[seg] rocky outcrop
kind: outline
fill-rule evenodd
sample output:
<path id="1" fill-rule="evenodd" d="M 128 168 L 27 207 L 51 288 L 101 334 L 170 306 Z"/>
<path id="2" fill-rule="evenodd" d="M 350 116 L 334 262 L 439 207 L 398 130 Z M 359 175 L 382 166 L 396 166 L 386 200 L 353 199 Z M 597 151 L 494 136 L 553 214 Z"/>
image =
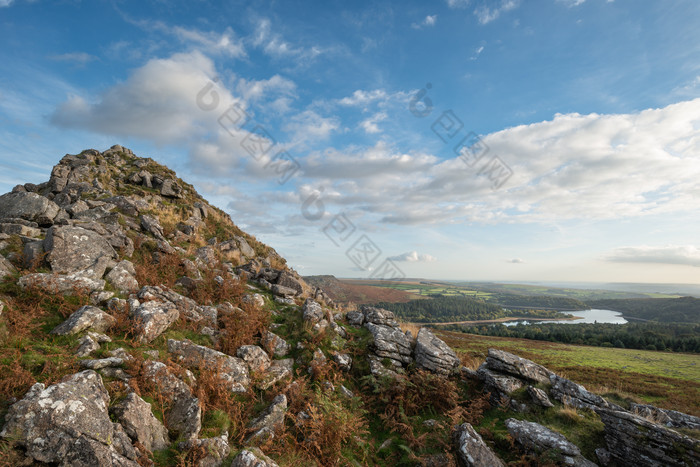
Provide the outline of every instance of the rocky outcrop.
<path id="1" fill-rule="evenodd" d="M 228 432 L 218 437 L 190 440 L 180 443 L 178 447 L 182 451 L 198 450 L 199 454 L 196 458 L 197 459 L 193 466 L 200 467 L 218 467 L 222 465 L 224 460 L 229 454 L 231 450 L 228 441 Z"/>
<path id="2" fill-rule="evenodd" d="M 100 333 L 105 331 L 116 322 L 115 318 L 98 308 L 91 306 L 83 306 L 69 316 L 69 318 L 51 331 L 52 334 L 63 335 L 67 335 L 76 334 L 88 329 Z"/>
<path id="3" fill-rule="evenodd" d="M 603 408 L 595 409 L 604 424 L 604 435 L 608 452 L 612 459 L 622 465 L 651 466 L 683 466 L 700 465 L 700 440 L 691 438 L 664 426 L 646 419 L 638 415 L 625 411 Z"/>
<path id="4" fill-rule="evenodd" d="M 452 437 L 458 463 L 462 467 L 502 467 L 505 465 L 484 441 L 469 423 L 465 423 L 455 427 Z"/>
<path id="5" fill-rule="evenodd" d="M 435 336 L 428 328 L 422 327 L 418 333 L 415 348 L 415 361 L 417 367 L 431 372 L 447 376 L 456 374 L 461 363 L 455 352 L 443 341 Z"/>
<path id="6" fill-rule="evenodd" d="M 140 304 L 134 309 L 130 309 L 130 316 L 134 323 L 137 335 L 137 339 L 141 342 L 147 343 L 152 341 L 161 334 L 179 318 L 180 314 L 173 304 L 169 302 L 162 302 L 154 300 Z"/>
<path id="7" fill-rule="evenodd" d="M 12 439 L 26 448 L 27 455 L 38 462 L 53 463 L 63 466 L 83 466 L 108 465 L 130 467 L 138 467 L 136 452 L 120 425 L 113 423 L 110 419 L 107 408 L 110 399 L 99 375 L 93 371 L 87 370 L 73 375 L 62 382 L 46 388 L 43 384 L 37 382 L 23 398 L 11 406 L 6 418 L 6 422 L 0 436 Z"/>
<path id="8" fill-rule="evenodd" d="M 53 226 L 48 230 L 43 249 L 47 252 L 47 260 L 51 266 L 52 272 L 59 274 L 67 274 L 80 273 L 80 275 L 94 279 L 101 279 L 110 263 L 117 259 L 117 254 L 109 243 L 101 235 L 96 232 L 79 227 L 69 226 Z"/>
<path id="9" fill-rule="evenodd" d="M 595 467 L 596 465 L 582 456 L 579 448 L 569 441 L 562 435 L 534 422 L 523 421 L 510 418 L 505 421 L 506 428 L 515 441 L 519 444 L 527 451 L 538 453 L 548 452 L 559 457 L 558 461 L 566 465 L 585 467 Z"/>
<path id="10" fill-rule="evenodd" d="M 132 440 L 137 441 L 147 450 L 151 451 L 164 449 L 169 446 L 168 433 L 165 427 L 153 414 L 151 409 L 151 405 L 132 392 L 128 394 L 126 398 L 110 409 L 110 411 L 122 425 L 126 433 Z"/>
<path id="11" fill-rule="evenodd" d="M 491 393 L 491 402 L 497 404 L 506 403 L 510 400 L 509 396 L 515 391 L 523 386 L 524 384 L 521 380 L 512 376 L 501 374 L 490 370 L 483 364 L 477 371 L 477 377 L 484 383 L 485 389 Z"/>
<path id="12" fill-rule="evenodd" d="M 695 430 L 700 430 L 700 417 L 696 417 L 691 415 L 676 411 L 659 408 L 651 405 L 632 403 L 630 407 L 631 412 L 655 422 L 662 424 L 670 428 L 685 428 Z"/>
<path id="13" fill-rule="evenodd" d="M 233 357 L 204 346 L 197 345 L 188 340 L 180 341 L 169 339 L 167 343 L 168 351 L 176 358 L 177 362 L 185 367 L 202 371 L 211 372 L 216 375 L 227 388 L 233 392 L 245 392 L 250 384 L 249 372 L 245 362 L 239 358 Z"/>
<path id="14" fill-rule="evenodd" d="M 553 398 L 565 404 L 578 408 L 594 409 L 597 408 L 611 408 L 617 410 L 622 410 L 622 408 L 609 402 L 602 397 L 588 391 L 583 386 L 555 374 L 552 374 L 550 381 L 552 385 L 550 392 Z"/>
<path id="15" fill-rule="evenodd" d="M 274 433 L 283 425 L 284 419 L 287 409 L 287 398 L 283 393 L 274 398 L 269 407 L 248 425 L 248 430 L 253 433 L 248 437 L 246 443 L 265 440 L 274 437 Z"/>
<path id="16" fill-rule="evenodd" d="M 550 376 L 554 374 L 544 367 L 531 361 L 501 350 L 493 349 L 489 349 L 487 358 L 485 363 L 487 368 L 494 371 L 504 373 L 538 383 L 550 384 Z"/>
<path id="17" fill-rule="evenodd" d="M 199 401 L 193 394 L 190 387 L 168 369 L 165 364 L 155 361 L 146 361 L 143 365 L 143 371 L 144 377 L 158 388 L 159 393 L 169 400 L 168 409 L 165 414 L 165 421 L 168 429 L 176 435 L 180 435 L 187 439 L 196 439 L 201 429 L 202 413 Z"/>
<path id="18" fill-rule="evenodd" d="M 364 327 L 368 329 L 372 335 L 373 341 L 371 345 L 370 366 L 371 372 L 377 376 L 392 376 L 396 371 L 400 371 L 413 361 L 412 354 L 412 346 L 410 341 L 400 328 L 394 317 L 393 313 L 387 310 L 366 306 L 361 307 L 363 317 Z"/>
<path id="19" fill-rule="evenodd" d="M 59 213 L 60 209 L 58 205 L 47 198 L 36 193 L 21 192 L 10 193 L 0 196 L 0 217 L 5 219 L 10 218 L 17 218 L 35 222 L 40 225 L 50 225 Z"/>
<path id="20" fill-rule="evenodd" d="M 84 293 L 89 293 L 103 290 L 105 286 L 105 280 L 97 280 L 77 275 L 63 275 L 43 273 L 32 273 L 23 276 L 18 280 L 18 285 L 24 289 L 31 288 L 35 288 L 53 294 L 72 295 Z"/>
<path id="21" fill-rule="evenodd" d="M 280 467 L 274 461 L 267 456 L 259 449 L 255 447 L 250 447 L 241 451 L 234 459 L 230 467 Z"/>

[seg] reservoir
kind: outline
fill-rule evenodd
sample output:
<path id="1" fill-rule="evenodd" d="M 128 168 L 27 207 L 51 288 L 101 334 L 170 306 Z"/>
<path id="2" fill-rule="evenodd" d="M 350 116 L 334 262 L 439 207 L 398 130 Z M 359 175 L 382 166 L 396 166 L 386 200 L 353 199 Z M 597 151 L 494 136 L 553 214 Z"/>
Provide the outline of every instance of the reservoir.
<path id="1" fill-rule="evenodd" d="M 565 312 L 581 319 L 569 320 L 549 320 L 533 321 L 525 320 L 513 321 L 502 323 L 507 326 L 511 326 L 519 324 L 543 324 L 550 323 L 573 324 L 590 324 L 595 323 L 624 324 L 629 322 L 623 318 L 621 313 L 616 311 L 601 309 L 590 309 L 588 310 Z"/>

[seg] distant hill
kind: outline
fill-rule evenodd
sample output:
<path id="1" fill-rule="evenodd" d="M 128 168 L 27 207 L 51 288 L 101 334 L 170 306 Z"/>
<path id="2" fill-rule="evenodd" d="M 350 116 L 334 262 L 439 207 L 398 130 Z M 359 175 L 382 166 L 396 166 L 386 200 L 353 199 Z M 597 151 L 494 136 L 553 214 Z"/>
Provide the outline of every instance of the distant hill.
<path id="1" fill-rule="evenodd" d="M 674 299 L 660 298 L 638 299 L 614 299 L 587 301 L 586 303 L 594 308 L 608 309 L 621 312 L 626 317 L 661 322 L 700 323 L 700 299 L 692 297 L 672 298 Z"/>
<path id="2" fill-rule="evenodd" d="M 331 298 L 336 302 L 343 303 L 367 304 L 381 302 L 390 302 L 394 303 L 407 302 L 416 297 L 411 294 L 403 291 L 390 288 L 356 284 L 348 280 L 340 280 L 332 275 L 305 276 L 305 281 L 314 286 L 319 287 Z"/>

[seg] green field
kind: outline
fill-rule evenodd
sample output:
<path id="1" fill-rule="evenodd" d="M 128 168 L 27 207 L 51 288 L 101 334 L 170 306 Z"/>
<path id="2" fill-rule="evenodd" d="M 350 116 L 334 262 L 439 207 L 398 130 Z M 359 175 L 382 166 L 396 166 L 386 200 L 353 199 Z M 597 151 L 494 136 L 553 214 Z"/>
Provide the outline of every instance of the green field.
<path id="1" fill-rule="evenodd" d="M 499 348 L 539 363 L 601 394 L 621 394 L 632 399 L 655 404 L 662 407 L 700 415 L 700 356 L 691 354 L 567 345 L 547 342 L 482 336 L 452 332 L 435 331 L 442 338 L 462 356 L 477 363 L 486 358 L 488 348 Z"/>

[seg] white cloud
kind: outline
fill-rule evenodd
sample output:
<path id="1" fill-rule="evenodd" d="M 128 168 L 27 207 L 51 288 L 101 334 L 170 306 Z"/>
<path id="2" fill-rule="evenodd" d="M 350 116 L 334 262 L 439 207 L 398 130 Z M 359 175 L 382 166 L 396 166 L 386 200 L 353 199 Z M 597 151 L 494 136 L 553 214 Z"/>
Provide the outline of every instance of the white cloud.
<path id="1" fill-rule="evenodd" d="M 686 265 L 700 267 L 700 249 L 692 245 L 669 245 L 664 247 L 644 246 L 635 246 L 621 247 L 614 250 L 610 255 L 606 257 L 606 261 L 628 263 L 658 263 L 663 264 Z"/>
<path id="2" fill-rule="evenodd" d="M 520 0 L 501 0 L 499 7 L 490 7 L 485 5 L 481 5 L 474 10 L 474 13 L 478 19 L 479 23 L 483 25 L 495 20 L 503 13 L 510 11 L 516 8 L 520 5 Z"/>
<path id="3" fill-rule="evenodd" d="M 257 21 L 256 28 L 251 40 L 252 45 L 263 50 L 264 53 L 274 58 L 292 58 L 305 61 L 312 60 L 322 54 L 323 50 L 317 46 L 312 46 L 307 48 L 295 46 L 284 39 L 281 34 L 272 30 L 271 21 L 265 17 Z"/>
<path id="4" fill-rule="evenodd" d="M 57 109 L 51 117 L 52 122 L 60 126 L 85 129 L 105 134 L 148 139 L 163 144 L 187 141 L 211 128 L 216 128 L 218 115 L 237 100 L 223 87 L 218 85 L 215 90 L 219 97 L 219 112 L 205 112 L 197 106 L 196 96 L 216 74 L 213 61 L 198 52 L 176 54 L 166 59 L 153 59 L 138 69 L 125 81 L 105 91 L 94 100 L 89 101 L 79 96 L 72 96 Z"/>
<path id="5" fill-rule="evenodd" d="M 305 142 L 325 140 L 335 131 L 339 128 L 340 124 L 339 120 L 334 117 L 323 117 L 312 110 L 306 110 L 292 118 L 288 124 L 284 127 L 285 131 L 292 132 L 294 142 Z"/>
<path id="6" fill-rule="evenodd" d="M 561 3 L 571 8 L 574 7 L 581 5 L 581 4 L 585 3 L 586 0 L 556 0 L 556 2 Z M 615 0 L 607 0 L 608 4 Z"/>
<path id="7" fill-rule="evenodd" d="M 296 90 L 296 84 L 292 81 L 277 74 L 268 79 L 258 80 L 248 80 L 241 78 L 238 82 L 236 88 L 239 94 L 246 100 L 258 100 L 264 96 L 269 98 L 272 95 L 276 95 L 295 96 Z"/>
<path id="8" fill-rule="evenodd" d="M 484 51 L 485 47 L 484 45 L 480 46 L 474 50 L 474 54 L 470 58 L 470 60 L 477 60 L 480 54 Z"/>
<path id="9" fill-rule="evenodd" d="M 97 59 L 97 57 L 84 52 L 75 52 L 71 53 L 67 53 L 49 56 L 48 58 L 54 61 L 66 62 L 70 62 L 74 63 L 78 65 L 84 65 L 89 62 Z"/>
<path id="10" fill-rule="evenodd" d="M 359 126 L 368 134 L 376 134 L 381 132 L 382 130 L 378 127 L 377 123 L 387 119 L 387 114 L 383 112 L 380 112 L 375 114 L 371 117 L 362 121 Z"/>
<path id="11" fill-rule="evenodd" d="M 360 90 L 354 91 L 352 96 L 343 98 L 338 101 L 340 105 L 356 107 L 363 107 L 378 100 L 386 99 L 388 95 L 385 90 L 379 89 L 370 91 Z"/>
<path id="12" fill-rule="evenodd" d="M 428 254 L 420 254 L 416 251 L 411 251 L 396 256 L 390 257 L 388 259 L 399 262 L 434 262 L 438 259 Z"/>
<path id="13" fill-rule="evenodd" d="M 524 264 L 525 262 L 523 259 L 519 258 L 514 258 L 507 261 L 508 263 L 517 264 Z"/>
<path id="14" fill-rule="evenodd" d="M 242 41 L 238 39 L 232 29 L 228 28 L 221 34 L 213 32 L 204 32 L 177 26 L 172 29 L 165 27 L 183 42 L 186 43 L 196 44 L 200 50 L 206 51 L 209 53 L 219 53 L 233 57 L 246 57 L 246 52 Z"/>
<path id="15" fill-rule="evenodd" d="M 0 7 L 6 7 L 10 6 L 13 2 L 15 0 L 0 0 Z"/>
<path id="16" fill-rule="evenodd" d="M 421 29 L 425 27 L 433 27 L 436 23 L 437 19 L 437 15 L 427 15 L 423 20 L 421 23 L 413 23 L 412 22 L 411 27 L 415 29 Z"/>
<path id="17" fill-rule="evenodd" d="M 455 9 L 460 8 L 465 8 L 469 5 L 470 1 L 471 0 L 447 0 L 447 4 L 449 8 Z"/>

